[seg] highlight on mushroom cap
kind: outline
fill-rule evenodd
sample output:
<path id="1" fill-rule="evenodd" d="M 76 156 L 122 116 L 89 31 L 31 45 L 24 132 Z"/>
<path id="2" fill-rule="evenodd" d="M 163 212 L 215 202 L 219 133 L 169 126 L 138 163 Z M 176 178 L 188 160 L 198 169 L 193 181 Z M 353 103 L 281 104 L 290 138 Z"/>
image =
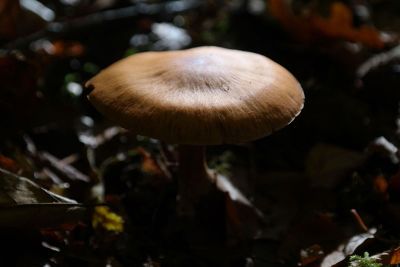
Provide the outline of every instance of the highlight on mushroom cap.
<path id="1" fill-rule="evenodd" d="M 113 121 L 139 134 L 178 144 L 200 144 L 205 145 L 246 142 L 265 136 L 291 122 L 301 111 L 304 101 L 304 94 L 298 81 L 282 66 L 259 54 L 216 47 L 199 47 L 181 51 L 153 52 L 139 53 L 119 61 L 105 69 L 86 83 L 86 87 L 93 87 L 89 99 L 98 110 Z"/>

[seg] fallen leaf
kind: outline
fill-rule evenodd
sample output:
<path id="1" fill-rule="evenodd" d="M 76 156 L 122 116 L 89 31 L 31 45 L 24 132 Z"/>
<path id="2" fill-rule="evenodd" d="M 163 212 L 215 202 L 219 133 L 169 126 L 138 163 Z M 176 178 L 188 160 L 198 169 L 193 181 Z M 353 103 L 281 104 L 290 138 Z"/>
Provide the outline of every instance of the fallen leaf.
<path id="1" fill-rule="evenodd" d="M 374 190 L 378 193 L 383 194 L 387 194 L 388 184 L 387 180 L 386 179 L 383 175 L 379 175 L 375 177 L 373 181 Z"/>
<path id="2" fill-rule="evenodd" d="M 320 16 L 316 15 L 311 17 L 311 26 L 314 30 L 323 35 L 330 38 L 337 39 L 342 39 L 353 42 L 359 42 L 370 47 L 379 48 L 383 48 L 385 44 L 381 36 L 380 32 L 373 27 L 365 25 L 363 25 L 359 28 L 355 28 L 353 25 L 353 18 L 352 11 L 344 4 L 340 2 L 335 2 L 331 4 L 330 10 L 330 14 L 328 18 L 324 18 Z"/>
<path id="3" fill-rule="evenodd" d="M 347 240 L 346 242 L 339 245 L 337 249 L 327 255 L 323 260 L 320 267 L 329 267 L 338 265 L 342 266 L 343 261 L 349 256 L 353 254 L 356 250 L 356 249 L 369 240 L 373 239 L 376 232 L 376 228 L 370 228 L 369 232 L 356 235 Z"/>
<path id="4" fill-rule="evenodd" d="M 396 248 L 386 251 L 383 252 L 376 255 L 373 256 L 377 258 L 378 258 L 380 263 L 385 265 L 396 265 L 400 264 L 400 247 L 396 247 Z"/>
<path id="5" fill-rule="evenodd" d="M 300 266 L 306 266 L 319 260 L 323 257 L 324 253 L 322 249 L 318 244 L 315 244 L 305 249 L 301 250 L 300 255 Z"/>
<path id="6" fill-rule="evenodd" d="M 75 201 L 62 196 L 57 195 L 39 186 L 27 178 L 18 176 L 0 168 L 0 228 L 4 229 L 11 228 L 20 228 L 24 227 L 31 228 L 37 228 L 69 222 L 78 220 L 83 218 L 85 209 Z"/>
<path id="7" fill-rule="evenodd" d="M 92 224 L 94 228 L 97 228 L 101 227 L 109 231 L 115 232 L 118 233 L 123 232 L 124 226 L 124 222 L 122 218 L 122 217 L 111 211 L 108 207 L 104 206 L 100 206 L 95 208 L 92 219 Z"/>
<path id="8" fill-rule="evenodd" d="M 138 150 L 137 151 L 142 157 L 142 161 L 141 168 L 142 172 L 152 175 L 159 176 L 164 176 L 164 172 L 162 171 L 160 167 L 157 163 L 152 157 L 150 153 L 145 150 L 144 148 L 140 147 L 136 149 Z"/>
<path id="9" fill-rule="evenodd" d="M 385 40 L 380 32 L 372 26 L 367 25 L 363 25 L 358 28 L 354 27 L 353 22 L 353 15 L 351 10 L 344 4 L 340 2 L 333 2 L 330 7 L 330 14 L 326 18 L 321 16 L 312 10 L 304 16 L 298 16 L 294 14 L 289 5 L 283 0 L 269 0 L 269 11 L 281 24 L 284 28 L 297 38 L 303 41 L 310 42 L 322 37 L 328 39 L 340 39 L 352 42 L 359 42 L 367 46 L 375 48 L 383 48 L 385 45 Z"/>
<path id="10" fill-rule="evenodd" d="M 391 251 L 389 255 L 390 255 L 390 260 L 389 264 L 393 265 L 397 265 L 400 264 L 400 247 L 397 247 L 397 248 Z"/>
<path id="11" fill-rule="evenodd" d="M 19 168 L 16 162 L 12 159 L 2 155 L 0 155 L 0 167 L 5 169 L 11 172 L 16 173 L 19 169 Z"/>

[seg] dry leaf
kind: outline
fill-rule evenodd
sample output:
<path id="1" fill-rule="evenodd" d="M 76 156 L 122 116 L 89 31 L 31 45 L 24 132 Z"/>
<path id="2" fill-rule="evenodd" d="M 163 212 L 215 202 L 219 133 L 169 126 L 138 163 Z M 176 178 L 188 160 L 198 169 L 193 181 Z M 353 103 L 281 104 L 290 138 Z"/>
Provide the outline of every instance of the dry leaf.
<path id="1" fill-rule="evenodd" d="M 390 252 L 390 264 L 392 265 L 396 265 L 400 264 L 400 247 L 399 247 L 395 249 Z"/>
<path id="2" fill-rule="evenodd" d="M 141 170 L 145 173 L 152 175 L 159 176 L 163 176 L 164 174 L 163 172 L 157 163 L 152 157 L 150 153 L 145 150 L 144 148 L 140 147 L 137 150 L 137 151 L 142 157 L 142 161 Z"/>
<path id="3" fill-rule="evenodd" d="M 12 159 L 2 155 L 0 155 L 0 168 L 3 168 L 9 171 L 14 173 L 18 172 L 19 168 L 17 163 Z"/>
<path id="4" fill-rule="evenodd" d="M 375 177 L 373 181 L 374 189 L 377 192 L 381 194 L 386 194 L 387 192 L 388 187 L 388 183 L 384 176 L 383 175 L 379 175 Z"/>
<path id="5" fill-rule="evenodd" d="M 322 249 L 318 244 L 315 244 L 305 249 L 301 250 L 300 255 L 300 262 L 301 266 L 306 266 L 319 260 L 323 257 L 324 253 Z"/>
<path id="6" fill-rule="evenodd" d="M 329 267 L 339 265 L 345 260 L 347 256 L 352 255 L 356 250 L 359 247 L 369 240 L 373 239 L 375 238 L 374 234 L 376 233 L 376 229 L 375 228 L 371 228 L 367 233 L 363 233 L 352 237 L 347 241 L 346 242 L 339 245 L 336 250 L 328 254 L 323 260 L 321 264 L 321 267 Z"/>
<path id="7" fill-rule="evenodd" d="M 341 39 L 353 42 L 359 42 L 367 46 L 375 48 L 383 48 L 385 45 L 385 41 L 382 37 L 381 33 L 373 27 L 364 25 L 358 28 L 354 27 L 353 22 L 353 16 L 352 12 L 347 6 L 340 2 L 335 2 L 331 4 L 329 17 L 325 18 L 314 12 L 310 12 L 308 16 L 296 16 L 293 12 L 288 4 L 283 0 L 269 0 L 269 10 L 272 16 L 276 18 L 280 22 L 283 27 L 297 38 L 307 42 L 316 40 L 318 38 L 322 37 L 330 39 Z"/>
<path id="8" fill-rule="evenodd" d="M 122 217 L 113 212 L 107 207 L 104 206 L 100 206 L 95 208 L 92 219 L 92 224 L 94 228 L 102 227 L 103 228 L 109 231 L 115 232 L 118 233 L 123 232 L 124 227 L 124 222 L 122 218 Z"/>
<path id="9" fill-rule="evenodd" d="M 0 228 L 6 229 L 11 228 L 39 228 L 78 220 L 83 218 L 85 209 L 73 200 L 55 194 L 39 186 L 27 178 L 18 176 L 0 168 Z"/>

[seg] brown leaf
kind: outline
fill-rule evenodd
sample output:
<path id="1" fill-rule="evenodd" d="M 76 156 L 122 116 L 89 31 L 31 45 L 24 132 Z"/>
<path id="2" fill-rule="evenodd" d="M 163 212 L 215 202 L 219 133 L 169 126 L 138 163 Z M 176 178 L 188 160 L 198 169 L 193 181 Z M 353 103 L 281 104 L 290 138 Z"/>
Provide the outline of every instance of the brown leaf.
<path id="1" fill-rule="evenodd" d="M 400 247 L 398 247 L 396 248 L 390 252 L 390 259 L 389 264 L 392 265 L 396 265 L 400 264 Z"/>
<path id="2" fill-rule="evenodd" d="M 74 201 L 70 199 L 57 195 L 42 188 L 27 178 L 18 176 L 0 168 L 0 228 L 22 228 L 20 227 L 37 228 L 67 222 L 72 220 L 82 219 L 83 214 L 85 209 Z"/>
<path id="3" fill-rule="evenodd" d="M 324 18 L 317 15 L 311 16 L 311 27 L 315 29 L 319 33 L 329 38 L 338 39 L 342 39 L 353 42 L 359 42 L 370 47 L 379 48 L 384 48 L 384 42 L 381 38 L 379 32 L 373 27 L 364 25 L 357 29 L 353 25 L 353 16 L 351 10 L 347 6 L 342 3 L 338 2 L 334 2 L 331 6 L 330 11 L 330 15 L 328 18 Z"/>
<path id="4" fill-rule="evenodd" d="M 319 260 L 323 257 L 324 253 L 320 245 L 316 244 L 313 245 L 305 249 L 301 250 L 300 257 L 300 262 L 301 266 L 306 266 Z"/>
<path id="5" fill-rule="evenodd" d="M 19 168 L 17 163 L 12 159 L 7 157 L 0 154 L 0 168 L 3 168 L 13 173 L 17 173 L 20 168 Z"/>
<path id="6" fill-rule="evenodd" d="M 142 161 L 141 170 L 145 173 L 152 175 L 159 176 L 163 176 L 163 172 L 157 163 L 152 157 L 150 153 L 145 150 L 144 148 L 140 147 L 137 150 L 137 151 L 142 157 Z"/>
<path id="7" fill-rule="evenodd" d="M 378 193 L 382 194 L 386 194 L 387 192 L 388 187 L 388 183 L 384 176 L 383 175 L 379 175 L 375 177 L 373 181 L 374 190 Z"/>
<path id="8" fill-rule="evenodd" d="M 312 35 L 309 24 L 305 19 L 294 15 L 294 14 L 290 7 L 282 0 L 268 0 L 270 14 L 278 20 L 285 29 L 298 39 L 308 42 L 312 39 Z"/>
<path id="9" fill-rule="evenodd" d="M 282 25 L 283 27 L 297 38 L 303 41 L 313 41 L 321 37 L 329 39 L 340 39 L 353 42 L 359 42 L 367 46 L 375 48 L 383 48 L 385 43 L 381 36 L 381 33 L 373 27 L 365 25 L 363 25 L 359 28 L 354 27 L 353 22 L 353 15 L 351 11 L 347 6 L 340 2 L 335 2 L 331 4 L 329 17 L 325 18 L 314 12 L 310 12 L 309 15 L 303 16 L 296 16 L 288 5 L 282 0 L 269 0 L 270 12 Z"/>

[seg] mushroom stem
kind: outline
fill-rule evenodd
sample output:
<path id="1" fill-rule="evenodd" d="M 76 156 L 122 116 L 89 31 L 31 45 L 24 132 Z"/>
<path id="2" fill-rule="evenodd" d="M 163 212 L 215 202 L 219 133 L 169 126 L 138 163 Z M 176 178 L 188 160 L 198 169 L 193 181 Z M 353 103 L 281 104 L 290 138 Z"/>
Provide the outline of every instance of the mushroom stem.
<path id="1" fill-rule="evenodd" d="M 179 154 L 178 185 L 178 210 L 181 215 L 194 215 L 194 205 L 198 202 L 201 197 L 209 192 L 214 181 L 213 175 L 207 166 L 205 152 L 205 147 L 203 146 L 179 145 L 178 150 Z"/>

